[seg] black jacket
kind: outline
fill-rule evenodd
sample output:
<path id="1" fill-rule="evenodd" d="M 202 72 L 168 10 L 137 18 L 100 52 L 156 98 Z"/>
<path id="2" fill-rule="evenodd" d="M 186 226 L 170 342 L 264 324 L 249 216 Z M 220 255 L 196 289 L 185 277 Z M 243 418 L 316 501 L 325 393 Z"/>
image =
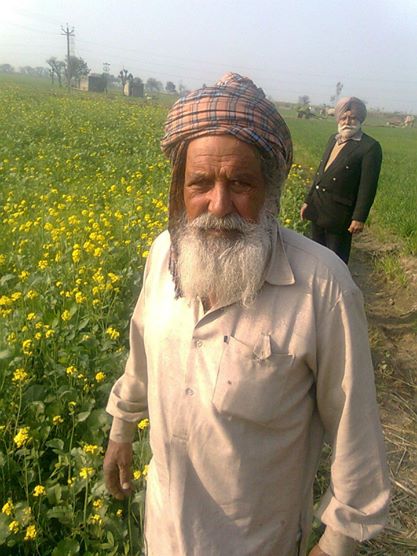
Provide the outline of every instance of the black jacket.
<path id="1" fill-rule="evenodd" d="M 320 226 L 334 233 L 340 233 L 347 230 L 352 220 L 365 222 L 375 197 L 382 160 L 382 152 L 380 143 L 364 133 L 360 141 L 351 140 L 345 145 L 331 165 L 324 171 L 328 159 L 336 141 L 335 135 L 331 135 L 311 188 L 305 200 L 308 206 L 305 212 L 305 217 Z"/>

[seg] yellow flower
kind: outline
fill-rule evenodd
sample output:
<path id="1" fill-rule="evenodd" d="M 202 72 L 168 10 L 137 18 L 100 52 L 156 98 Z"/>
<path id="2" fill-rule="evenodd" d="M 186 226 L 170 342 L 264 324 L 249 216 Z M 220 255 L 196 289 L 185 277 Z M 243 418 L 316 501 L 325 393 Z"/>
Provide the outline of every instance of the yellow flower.
<path id="1" fill-rule="evenodd" d="M 29 427 L 22 427 L 14 437 L 14 443 L 16 444 L 18 448 L 21 448 L 29 439 Z"/>
<path id="2" fill-rule="evenodd" d="M 75 295 L 75 300 L 77 304 L 81 304 L 86 301 L 86 296 L 81 292 L 77 292 Z"/>
<path id="3" fill-rule="evenodd" d="M 99 383 L 105 380 L 106 376 L 104 372 L 100 371 L 98 372 L 97 372 L 95 376 L 95 380 Z"/>
<path id="4" fill-rule="evenodd" d="M 74 249 L 72 252 L 72 259 L 74 263 L 78 263 L 79 262 L 81 257 L 81 253 L 80 249 Z"/>
<path id="5" fill-rule="evenodd" d="M 10 499 L 3 505 L 2 509 L 2 513 L 9 516 L 12 515 L 12 514 L 14 510 L 14 506 L 11 499 Z"/>
<path id="6" fill-rule="evenodd" d="M 24 539 L 26 541 L 30 541 L 35 539 L 37 535 L 37 533 L 36 526 L 32 524 L 27 527 Z"/>
<path id="7" fill-rule="evenodd" d="M 113 340 L 117 340 L 115 339 L 119 338 L 120 334 L 117 330 L 112 327 L 108 327 L 106 331 L 106 334 Z"/>
<path id="8" fill-rule="evenodd" d="M 84 479 L 88 479 L 89 477 L 93 476 L 95 472 L 94 468 L 90 467 L 84 467 L 80 469 L 79 476 Z"/>
<path id="9" fill-rule="evenodd" d="M 103 520 L 99 514 L 94 514 L 90 516 L 90 522 L 97 525 L 102 525 L 103 521 Z"/>
<path id="10" fill-rule="evenodd" d="M 64 419 L 60 416 L 62 415 L 54 415 L 52 419 L 53 425 L 57 426 L 63 423 L 64 421 Z"/>
<path id="11" fill-rule="evenodd" d="M 14 302 L 15 301 L 19 300 L 22 296 L 22 292 L 18 291 L 19 292 L 14 292 L 11 296 L 11 298 Z"/>
<path id="12" fill-rule="evenodd" d="M 97 499 L 93 501 L 93 507 L 97 509 L 101 508 L 103 505 L 103 500 L 101 499 Z"/>
<path id="13" fill-rule="evenodd" d="M 62 314 L 61 315 L 61 319 L 64 321 L 69 321 L 71 318 L 70 312 L 68 310 L 64 310 Z"/>
<path id="14" fill-rule="evenodd" d="M 29 290 L 26 295 L 27 298 L 29 299 L 33 299 L 37 297 L 38 295 L 38 293 L 37 292 L 33 290 Z"/>
<path id="15" fill-rule="evenodd" d="M 147 477 L 148 473 L 148 467 L 150 466 L 146 465 L 145 465 L 142 471 L 143 476 L 146 477 Z"/>
<path id="16" fill-rule="evenodd" d="M 0 306 L 4 306 L 11 305 L 12 303 L 12 299 L 4 295 L 0 296 Z"/>
<path id="17" fill-rule="evenodd" d="M 143 419 L 138 423 L 138 429 L 143 430 L 149 427 L 149 419 L 147 418 Z"/>
<path id="18" fill-rule="evenodd" d="M 27 339 L 22 342 L 22 349 L 24 354 L 27 355 L 32 355 L 33 353 L 32 349 L 33 345 L 32 341 L 31 339 Z"/>
<path id="19" fill-rule="evenodd" d="M 66 373 L 70 376 L 76 374 L 78 371 L 76 367 L 74 366 L 69 366 L 68 368 L 67 366 Z"/>
<path id="20" fill-rule="evenodd" d="M 45 495 L 46 491 L 45 487 L 42 485 L 36 485 L 33 491 L 33 495 L 34 497 L 38 497 L 44 495 Z"/>
<path id="21" fill-rule="evenodd" d="M 116 516 L 119 518 L 121 518 L 123 515 L 123 511 L 122 509 L 118 509 L 116 512 Z"/>
<path id="22" fill-rule="evenodd" d="M 110 273 L 109 271 L 108 276 L 110 279 L 112 283 L 114 283 L 120 280 L 120 277 L 115 274 L 111 272 Z"/>
<path id="23" fill-rule="evenodd" d="M 42 270 L 46 269 L 48 266 L 48 261 L 45 259 L 38 261 L 38 268 Z"/>
<path id="24" fill-rule="evenodd" d="M 36 313 L 35 313 L 32 312 L 27 315 L 27 320 L 30 321 L 34 320 L 36 317 Z"/>
<path id="25" fill-rule="evenodd" d="M 19 368 L 15 370 L 13 374 L 12 381 L 16 383 L 20 383 L 19 382 L 23 384 L 25 382 L 29 379 L 29 374 L 23 368 Z"/>
<path id="26" fill-rule="evenodd" d="M 149 252 L 150 251 L 147 250 L 143 251 L 142 256 L 143 258 L 147 258 L 149 254 Z"/>
<path id="27" fill-rule="evenodd" d="M 133 476 L 134 480 L 139 480 L 141 478 L 142 474 L 143 473 L 139 470 L 135 470 L 133 473 Z"/>
<path id="28" fill-rule="evenodd" d="M 19 529 L 19 522 L 15 520 L 14 520 L 9 524 L 9 528 L 10 532 L 14 533 L 14 534 L 18 533 Z"/>
<path id="29" fill-rule="evenodd" d="M 45 336 L 46 338 L 50 338 L 50 337 L 54 336 L 55 332 L 54 330 L 50 329 L 46 331 Z"/>
<path id="30" fill-rule="evenodd" d="M 29 272 L 28 272 L 24 270 L 18 275 L 21 280 L 24 281 L 29 277 Z"/>
<path id="31" fill-rule="evenodd" d="M 99 446 L 95 445 L 86 444 L 83 446 L 83 450 L 85 453 L 96 454 L 97 454 L 101 452 L 101 448 Z"/>

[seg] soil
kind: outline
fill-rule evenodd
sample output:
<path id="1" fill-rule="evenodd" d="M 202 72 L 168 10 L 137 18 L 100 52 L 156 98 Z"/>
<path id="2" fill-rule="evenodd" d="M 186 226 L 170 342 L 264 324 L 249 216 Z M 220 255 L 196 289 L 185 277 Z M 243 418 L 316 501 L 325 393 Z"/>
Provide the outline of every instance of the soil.
<path id="1" fill-rule="evenodd" d="M 361 554 L 391 556 L 404 555 L 417 555 L 417 416 L 416 411 L 417 369 L 417 259 L 403 257 L 399 259 L 403 276 L 407 276 L 407 286 L 402 285 L 400 280 L 389 280 L 384 273 L 376 270 L 375 263 L 385 255 L 396 251 L 396 245 L 381 244 L 368 230 L 355 239 L 349 266 L 354 279 L 363 292 L 369 327 L 369 332 L 376 377 L 377 391 L 385 437 L 392 484 L 392 500 L 389 520 L 384 533 L 374 541 L 367 543 Z"/>

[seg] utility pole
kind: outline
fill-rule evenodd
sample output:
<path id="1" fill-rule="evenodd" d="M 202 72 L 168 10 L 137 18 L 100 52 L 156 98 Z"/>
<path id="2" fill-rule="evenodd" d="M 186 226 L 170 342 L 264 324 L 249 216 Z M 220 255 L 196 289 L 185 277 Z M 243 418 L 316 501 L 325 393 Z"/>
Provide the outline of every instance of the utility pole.
<path id="1" fill-rule="evenodd" d="M 74 37 L 75 35 L 74 30 L 74 26 L 70 31 L 67 22 L 66 26 L 66 30 L 65 28 L 61 26 L 62 31 L 61 35 L 65 35 L 67 38 L 67 83 L 68 91 L 70 91 L 71 69 L 70 47 L 70 37 Z"/>

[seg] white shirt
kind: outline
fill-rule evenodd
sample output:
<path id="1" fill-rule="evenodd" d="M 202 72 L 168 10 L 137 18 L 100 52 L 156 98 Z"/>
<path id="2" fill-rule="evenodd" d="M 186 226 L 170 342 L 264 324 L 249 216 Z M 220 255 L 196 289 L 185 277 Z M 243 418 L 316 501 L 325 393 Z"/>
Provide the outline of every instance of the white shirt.
<path id="1" fill-rule="evenodd" d="M 166 231 L 155 241 L 147 262 L 143 288 L 131 322 L 130 353 L 124 374 L 114 385 L 106 410 L 115 417 L 111 437 L 115 440 L 126 440 L 138 420 L 150 414 L 150 438 L 153 455 L 148 475 L 145 533 L 149 556 L 293 556 L 305 553 L 312 516 L 312 487 L 324 436 L 333 444 L 331 483 L 317 514 L 328 527 L 321 546 L 325 550 L 335 542 L 337 556 L 353 553 L 350 539 L 364 540 L 380 531 L 386 518 L 389 490 L 384 448 L 375 397 L 374 380 L 361 293 L 354 283 L 345 264 L 329 250 L 289 230 L 282 229 L 276 236 L 265 282 L 252 307 L 244 308 L 238 303 L 204 312 L 201 302 L 174 298 L 174 287 L 168 268 L 170 240 Z"/>

